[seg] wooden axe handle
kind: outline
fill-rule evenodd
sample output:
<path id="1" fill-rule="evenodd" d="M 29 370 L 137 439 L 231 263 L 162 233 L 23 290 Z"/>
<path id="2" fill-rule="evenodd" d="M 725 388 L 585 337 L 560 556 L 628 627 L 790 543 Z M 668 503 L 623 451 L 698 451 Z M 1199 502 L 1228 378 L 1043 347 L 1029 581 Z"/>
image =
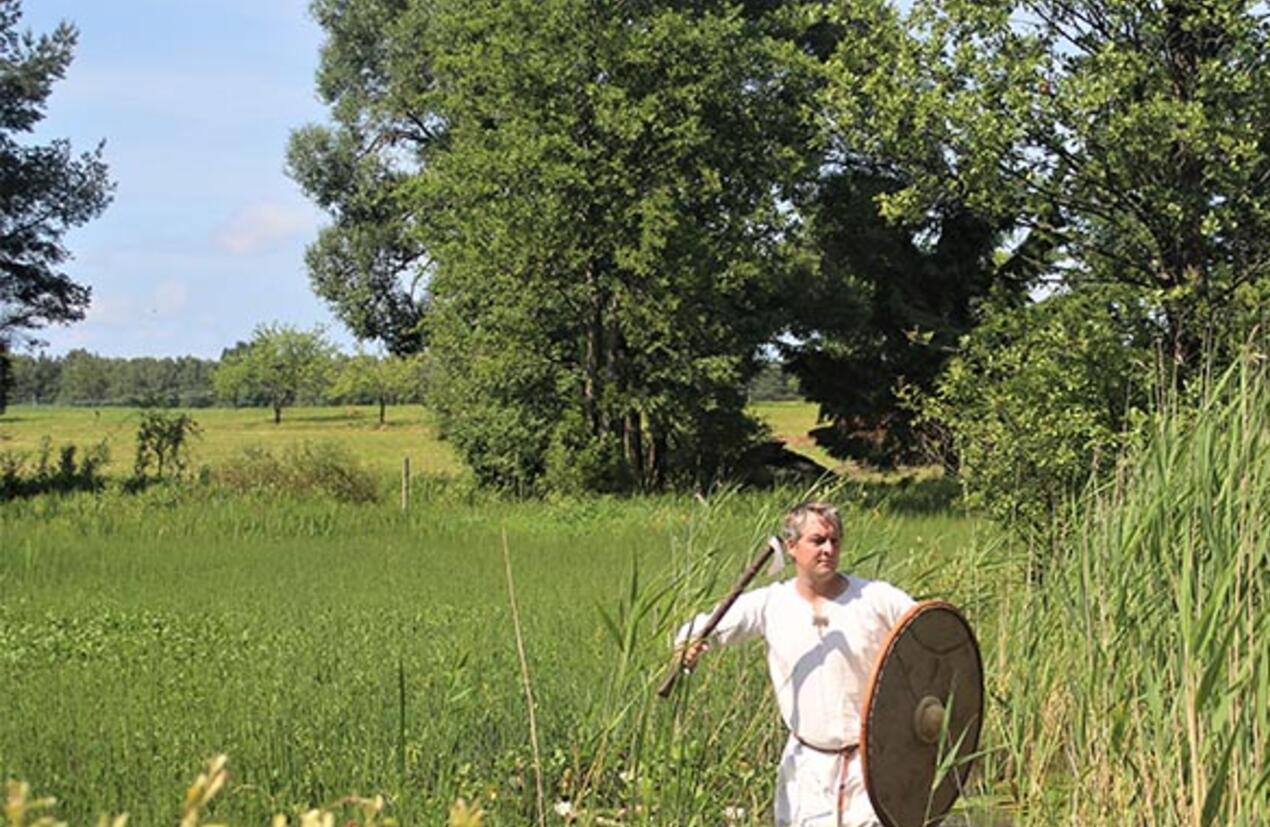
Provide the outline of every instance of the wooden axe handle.
<path id="1" fill-rule="evenodd" d="M 767 562 L 774 552 L 769 540 L 737 581 L 729 593 L 716 607 L 700 630 L 694 630 L 693 638 L 706 638 L 713 632 L 725 614 Z M 680 674 L 689 671 L 682 665 L 690 638 L 680 655 L 679 660 L 668 673 L 657 691 L 658 697 L 665 698 L 669 696 Z"/>

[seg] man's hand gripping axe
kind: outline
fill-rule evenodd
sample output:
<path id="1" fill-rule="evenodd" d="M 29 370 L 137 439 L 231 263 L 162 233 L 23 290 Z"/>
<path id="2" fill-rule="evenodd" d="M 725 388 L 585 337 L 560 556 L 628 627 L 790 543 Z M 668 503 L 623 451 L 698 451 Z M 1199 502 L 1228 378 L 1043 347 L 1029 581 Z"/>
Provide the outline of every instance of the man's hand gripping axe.
<path id="1" fill-rule="evenodd" d="M 715 629 L 725 614 L 767 562 L 771 558 L 772 566 L 768 573 L 774 575 L 784 568 L 785 564 L 783 544 L 779 538 L 774 536 L 769 539 L 734 585 L 730 592 L 716 607 L 700 630 L 694 630 L 692 637 L 699 639 L 707 638 Z M 687 653 L 691 642 L 691 637 L 682 648 L 678 655 L 677 661 L 665 678 L 657 691 L 658 696 L 665 698 L 669 696 L 679 676 L 692 671 L 686 662 Z"/>

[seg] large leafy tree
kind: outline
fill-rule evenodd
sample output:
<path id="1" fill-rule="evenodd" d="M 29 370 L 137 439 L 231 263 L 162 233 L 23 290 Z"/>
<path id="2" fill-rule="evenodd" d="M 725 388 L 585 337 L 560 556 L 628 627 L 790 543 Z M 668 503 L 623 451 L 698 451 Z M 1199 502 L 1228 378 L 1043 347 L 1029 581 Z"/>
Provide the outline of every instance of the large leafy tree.
<path id="1" fill-rule="evenodd" d="M 841 6 L 844 37 L 832 63 L 828 104 L 846 142 L 900 170 L 905 185 L 881 199 L 890 217 L 913 220 L 956 200 L 994 221 L 1013 218 L 1017 234 L 1043 234 L 1055 247 L 1047 276 L 1066 290 L 1108 282 L 1127 286 L 1155 310 L 1160 338 L 1183 380 L 1199 368 L 1204 345 L 1227 338 L 1234 308 L 1264 304 L 1264 280 L 1270 265 L 1270 37 L 1264 4 L 1242 0 L 1077 0 L 984 0 L 918 0 L 905 17 L 878 0 L 854 0 Z"/>
<path id="2" fill-rule="evenodd" d="M 927 460 L 928 436 L 915 427 L 916 413 L 904 398 L 930 391 L 962 336 L 977 324 L 976 306 L 993 294 L 1004 302 L 1017 302 L 1045 259 L 1047 244 L 1039 235 L 1008 253 L 1000 248 L 1010 220 L 988 220 L 954 200 L 912 222 L 887 220 L 878 201 L 904 187 L 904 178 L 880 161 L 842 152 L 834 165 L 826 165 L 812 196 L 802 206 L 818 258 L 790 294 L 791 334 L 781 343 L 786 369 L 796 375 L 805 397 L 819 404 L 822 425 L 812 433 L 831 453 L 880 465 Z"/>
<path id="3" fill-rule="evenodd" d="M 811 131 L 804 115 L 811 91 L 810 37 L 782 11 L 723 3 L 609 3 L 581 0 L 392 3 L 369 1 L 315 6 L 331 37 L 324 52 L 323 83 L 332 84 L 338 128 L 301 130 L 292 142 L 293 169 L 314 195 L 336 190 L 322 170 L 355 169 L 356 202 L 389 207 L 411 251 L 426 251 L 430 275 L 427 331 L 433 375 L 432 397 L 446 433 L 485 481 L 524 487 L 540 482 L 602 488 L 657 487 L 676 482 L 707 485 L 724 471 L 755 427 L 743 414 L 746 381 L 756 368 L 756 353 L 783 321 L 779 302 L 797 226 L 788 201 L 796 181 L 810 170 Z"/>
<path id="4" fill-rule="evenodd" d="M 110 202 L 112 188 L 100 145 L 92 152 L 75 155 L 68 141 L 56 139 L 45 145 L 28 145 L 18 140 L 41 120 L 54 82 L 62 78 L 71 62 L 77 34 L 71 25 L 62 22 L 51 34 L 37 36 L 19 29 L 21 13 L 19 0 L 0 0 L 0 342 L 10 343 L 23 332 L 55 323 L 82 320 L 90 298 L 89 288 L 73 281 L 61 268 L 71 255 L 62 242 L 65 232 L 99 215 Z"/>
<path id="5" fill-rule="evenodd" d="M 333 126 L 304 126 L 292 135 L 287 154 L 288 172 L 332 220 L 308 250 L 306 260 L 313 288 L 357 338 L 381 342 L 392 353 L 400 355 L 420 351 L 431 259 L 419 240 L 420 204 L 410 191 L 414 175 L 446 131 L 421 98 L 432 88 L 431 58 L 422 37 L 421 11 L 408 12 L 407 0 L 312 0 L 312 14 L 329 35 L 322 52 L 317 81 L 319 96 L 331 106 Z"/>
<path id="6" fill-rule="evenodd" d="M 886 216 L 899 223 L 919 221 L 959 203 L 993 226 L 1006 229 L 1005 250 L 1035 250 L 1028 287 L 1045 287 L 1043 302 L 991 301 L 976 317 L 983 325 L 964 339 L 924 409 L 954 437 L 969 495 L 998 515 L 1033 528 L 1047 524 L 1056 506 L 1093 472 L 1107 466 L 1144 395 L 1143 365 L 1161 351 L 1178 383 L 1185 383 L 1266 315 L 1270 261 L 1270 37 L 1264 4 L 1226 0 L 1079 0 L 1075 2 L 1040 0 L 917 0 L 906 14 L 876 0 L 853 0 L 840 6 L 843 40 L 831 63 L 826 102 L 842 141 L 867 157 L 883 159 L 900 185 L 877 198 Z"/>

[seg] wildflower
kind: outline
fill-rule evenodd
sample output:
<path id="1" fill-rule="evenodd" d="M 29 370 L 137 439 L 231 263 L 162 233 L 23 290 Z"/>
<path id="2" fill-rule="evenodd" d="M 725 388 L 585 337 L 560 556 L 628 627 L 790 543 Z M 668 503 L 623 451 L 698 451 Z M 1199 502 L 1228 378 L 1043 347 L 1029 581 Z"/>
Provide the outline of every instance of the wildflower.
<path id="1" fill-rule="evenodd" d="M 483 810 L 478 806 L 471 806 L 462 798 L 458 798 L 450 808 L 448 827 L 480 827 L 484 814 Z"/>

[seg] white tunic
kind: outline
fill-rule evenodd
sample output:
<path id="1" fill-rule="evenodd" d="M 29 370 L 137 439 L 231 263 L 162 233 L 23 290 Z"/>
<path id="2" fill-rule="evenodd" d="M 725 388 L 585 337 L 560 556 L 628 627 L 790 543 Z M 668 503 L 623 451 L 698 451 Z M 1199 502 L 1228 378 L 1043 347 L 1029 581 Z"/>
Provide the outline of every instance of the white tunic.
<path id="1" fill-rule="evenodd" d="M 775 808 L 777 825 L 870 824 L 875 819 L 863 788 L 857 752 L 844 768 L 837 751 L 859 743 L 861 702 L 878 652 L 888 633 L 914 602 L 907 594 L 885 582 L 849 577 L 847 587 L 836 599 L 823 601 L 818 611 L 797 593 L 793 579 L 742 594 L 724 616 L 709 640 L 714 644 L 727 645 L 762 636 L 767 644 L 767 664 L 782 717 L 791 734 L 780 765 Z M 703 626 L 709 615 L 703 613 L 680 629 L 678 638 L 681 643 Z M 839 786 L 845 784 L 842 813 L 838 812 Z"/>

